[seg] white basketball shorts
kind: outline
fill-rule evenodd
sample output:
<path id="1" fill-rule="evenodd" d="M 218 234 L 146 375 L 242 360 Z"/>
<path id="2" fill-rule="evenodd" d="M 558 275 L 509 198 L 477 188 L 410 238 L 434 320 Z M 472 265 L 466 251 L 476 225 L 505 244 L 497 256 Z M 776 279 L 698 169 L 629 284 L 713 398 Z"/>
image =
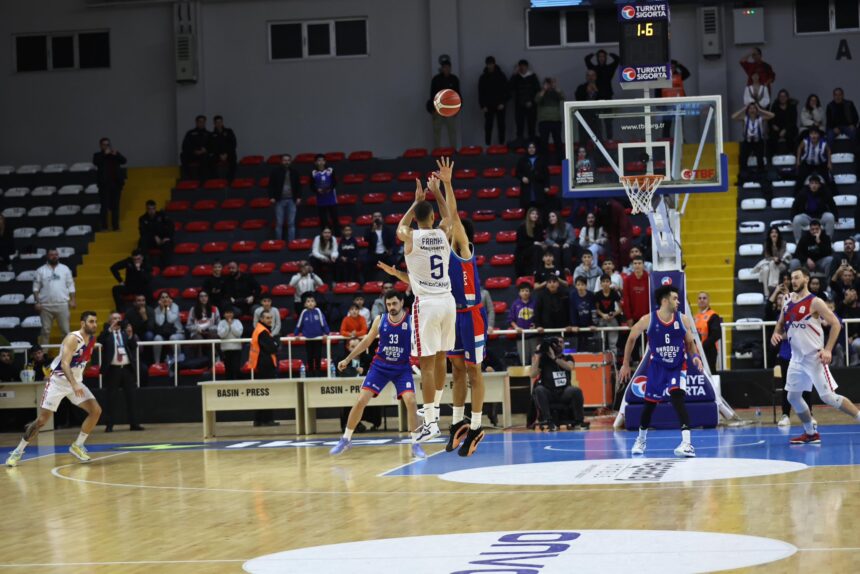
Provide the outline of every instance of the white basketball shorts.
<path id="1" fill-rule="evenodd" d="M 785 388 L 786 392 L 802 392 L 811 391 L 814 385 L 820 396 L 829 393 L 834 393 L 838 386 L 829 370 L 828 366 L 822 364 L 816 353 L 812 353 L 804 356 L 793 356 L 787 369 Z"/>
<path id="2" fill-rule="evenodd" d="M 434 355 L 439 352 L 447 352 L 453 350 L 456 340 L 456 306 L 454 298 L 450 293 L 442 296 L 426 297 L 416 297 L 412 309 L 412 344 L 411 355 L 417 357 L 425 357 Z"/>
<path id="3" fill-rule="evenodd" d="M 73 405 L 78 405 L 87 400 L 94 399 L 94 396 L 87 386 L 82 384 L 84 391 L 84 397 L 78 397 L 75 393 L 70 383 L 63 377 L 52 375 L 46 384 L 40 406 L 44 409 L 56 412 L 63 398 L 67 398 Z"/>

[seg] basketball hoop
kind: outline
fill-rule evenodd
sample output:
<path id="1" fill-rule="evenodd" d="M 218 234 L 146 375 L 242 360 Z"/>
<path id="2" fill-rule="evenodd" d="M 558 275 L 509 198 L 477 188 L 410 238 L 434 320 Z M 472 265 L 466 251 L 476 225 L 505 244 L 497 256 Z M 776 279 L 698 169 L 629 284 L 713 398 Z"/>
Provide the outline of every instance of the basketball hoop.
<path id="1" fill-rule="evenodd" d="M 651 203 L 653 195 L 665 177 L 664 175 L 654 174 L 647 174 L 643 175 L 622 176 L 619 178 L 632 205 L 632 213 L 650 213 L 654 211 Z"/>

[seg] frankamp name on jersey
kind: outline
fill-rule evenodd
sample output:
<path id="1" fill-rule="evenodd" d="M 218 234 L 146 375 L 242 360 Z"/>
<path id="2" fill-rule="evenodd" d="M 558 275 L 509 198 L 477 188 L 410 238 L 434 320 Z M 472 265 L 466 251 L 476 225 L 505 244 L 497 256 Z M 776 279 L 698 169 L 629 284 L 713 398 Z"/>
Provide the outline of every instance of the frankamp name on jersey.
<path id="1" fill-rule="evenodd" d="M 429 236 L 425 235 L 420 238 L 420 247 L 434 251 L 440 251 L 447 250 L 448 246 L 447 239 L 437 236 Z"/>

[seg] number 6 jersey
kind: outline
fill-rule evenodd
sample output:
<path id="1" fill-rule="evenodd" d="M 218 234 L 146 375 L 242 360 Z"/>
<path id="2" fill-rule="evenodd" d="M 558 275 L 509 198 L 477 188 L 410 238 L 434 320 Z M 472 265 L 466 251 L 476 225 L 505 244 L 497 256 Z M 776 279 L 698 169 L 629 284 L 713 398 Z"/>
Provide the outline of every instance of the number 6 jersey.
<path id="1" fill-rule="evenodd" d="M 412 291 L 416 297 L 427 298 L 451 294 L 451 284 L 449 276 L 449 263 L 451 251 L 451 246 L 444 232 L 440 229 L 417 229 L 412 232 L 412 251 L 405 256 Z"/>

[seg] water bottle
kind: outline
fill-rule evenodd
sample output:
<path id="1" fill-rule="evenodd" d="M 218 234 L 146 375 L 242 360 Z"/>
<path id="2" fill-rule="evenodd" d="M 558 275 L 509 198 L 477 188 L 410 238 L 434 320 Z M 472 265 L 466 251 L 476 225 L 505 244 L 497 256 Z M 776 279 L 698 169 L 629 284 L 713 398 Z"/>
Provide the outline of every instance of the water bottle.
<path id="1" fill-rule="evenodd" d="M 306 369 L 304 363 L 301 363 L 299 371 L 299 377 L 303 380 L 306 376 Z"/>
<path id="2" fill-rule="evenodd" d="M 331 378 L 335 378 L 337 375 L 337 371 L 336 366 L 334 361 L 330 361 L 329 364 L 329 373 Z"/>

